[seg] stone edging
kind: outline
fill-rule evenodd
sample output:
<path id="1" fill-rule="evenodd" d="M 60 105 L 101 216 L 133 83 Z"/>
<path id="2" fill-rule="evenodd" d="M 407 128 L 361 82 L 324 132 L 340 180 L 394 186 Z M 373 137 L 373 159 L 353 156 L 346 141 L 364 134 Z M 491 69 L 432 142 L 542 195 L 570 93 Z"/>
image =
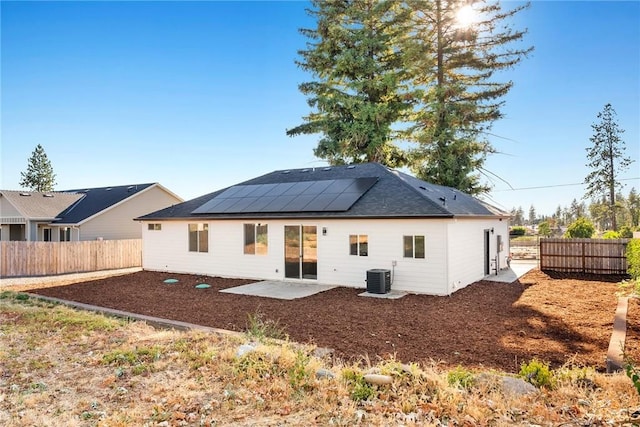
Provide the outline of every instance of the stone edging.
<path id="1" fill-rule="evenodd" d="M 628 310 L 628 297 L 619 297 L 613 324 L 613 329 L 607 353 L 606 362 L 606 367 L 607 373 L 610 373 L 622 370 L 624 366 L 623 353 L 625 346 L 627 322 L 626 318 Z"/>

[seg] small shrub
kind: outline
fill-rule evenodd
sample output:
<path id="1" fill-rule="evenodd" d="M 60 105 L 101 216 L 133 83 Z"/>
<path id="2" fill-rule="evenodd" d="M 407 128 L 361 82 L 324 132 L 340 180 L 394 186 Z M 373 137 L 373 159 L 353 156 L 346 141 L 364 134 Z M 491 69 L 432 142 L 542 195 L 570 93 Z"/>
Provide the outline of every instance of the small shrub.
<path id="1" fill-rule="evenodd" d="M 473 386 L 475 382 L 475 378 L 472 372 L 459 366 L 453 370 L 448 372 L 447 377 L 447 381 L 449 385 L 456 387 L 460 387 L 464 389 L 469 390 Z"/>
<path id="2" fill-rule="evenodd" d="M 278 324 L 280 322 L 269 319 L 265 319 L 264 314 L 260 312 L 253 314 L 248 314 L 247 328 L 246 333 L 252 338 L 260 341 L 268 338 L 279 339 L 286 339 L 287 335 L 284 328 Z"/>
<path id="3" fill-rule="evenodd" d="M 612 230 L 608 230 L 604 232 L 602 236 L 603 239 L 620 239 L 621 237 L 620 233 L 616 231 Z"/>
<path id="4" fill-rule="evenodd" d="M 546 388 L 553 388 L 555 381 L 554 375 L 548 364 L 542 362 L 536 359 L 532 359 L 529 363 L 522 362 L 520 371 L 518 375 L 526 381 L 539 388 L 545 387 Z"/>
<path id="5" fill-rule="evenodd" d="M 627 271 L 631 278 L 636 281 L 640 279 L 640 239 L 632 239 L 627 245 L 626 250 L 627 266 Z"/>
<path id="6" fill-rule="evenodd" d="M 552 232 L 550 224 L 546 221 L 543 221 L 539 223 L 538 228 L 538 234 L 542 236 L 547 237 L 551 236 Z"/>
<path id="7" fill-rule="evenodd" d="M 620 238 L 633 238 L 633 230 L 630 226 L 626 225 L 620 227 L 619 232 Z"/>
<path id="8" fill-rule="evenodd" d="M 595 232 L 595 228 L 592 222 L 582 216 L 575 221 L 569 225 L 565 234 L 565 237 L 572 238 L 591 238 Z"/>
<path id="9" fill-rule="evenodd" d="M 367 383 L 364 379 L 364 375 L 355 369 L 351 368 L 346 368 L 342 370 L 342 377 L 351 389 L 350 394 L 351 399 L 355 401 L 360 401 L 369 400 L 375 397 L 377 393 L 373 386 Z"/>
<path id="10" fill-rule="evenodd" d="M 515 226 L 510 228 L 509 235 L 512 236 L 523 236 L 526 234 L 526 230 L 525 227 L 519 226 Z"/>
<path id="11" fill-rule="evenodd" d="M 349 396 L 355 401 L 360 401 L 369 400 L 375 397 L 376 393 L 373 387 L 369 384 L 364 382 L 359 382 L 355 384 Z"/>
<path id="12" fill-rule="evenodd" d="M 312 388 L 312 373 L 309 368 L 310 357 L 302 351 L 299 350 L 295 352 L 295 359 L 292 365 L 288 369 L 289 383 L 293 389 L 298 390 L 308 389 Z"/>
<path id="13" fill-rule="evenodd" d="M 626 375 L 630 378 L 636 391 L 640 396 L 640 368 L 637 368 L 632 360 L 626 357 L 625 358 L 625 371 Z"/>
<path id="14" fill-rule="evenodd" d="M 554 377 L 557 382 L 566 382 L 577 385 L 591 384 L 596 373 L 594 368 L 590 367 L 564 367 L 554 371 Z"/>

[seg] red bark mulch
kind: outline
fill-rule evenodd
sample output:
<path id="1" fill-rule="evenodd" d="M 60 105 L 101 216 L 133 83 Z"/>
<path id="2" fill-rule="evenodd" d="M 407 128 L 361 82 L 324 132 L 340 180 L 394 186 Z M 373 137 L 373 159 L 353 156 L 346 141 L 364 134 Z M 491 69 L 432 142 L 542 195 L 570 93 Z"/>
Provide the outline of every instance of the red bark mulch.
<path id="1" fill-rule="evenodd" d="M 292 340 L 334 349 L 336 356 L 347 359 L 358 359 L 366 354 L 373 360 L 378 356 L 393 354 L 403 362 L 438 362 L 448 366 L 458 365 L 501 369 L 510 372 L 518 371 L 521 363 L 536 358 L 549 362 L 555 367 L 570 362 L 603 370 L 617 302 L 617 283 L 622 277 L 557 274 L 553 277 L 538 270 L 533 270 L 512 284 L 477 282 L 447 297 L 411 295 L 395 300 L 361 297 L 357 296 L 363 289 L 337 288 L 308 297 L 291 301 L 222 293 L 217 290 L 253 282 L 245 280 L 146 271 L 76 284 L 30 290 L 35 293 L 105 307 L 219 328 L 240 331 L 246 329 L 248 315 L 261 313 L 265 319 L 277 320 Z M 208 283 L 212 288 L 203 290 L 193 288 L 197 283 Z M 168 278 L 176 278 L 180 281 L 172 286 L 162 282 Z"/>

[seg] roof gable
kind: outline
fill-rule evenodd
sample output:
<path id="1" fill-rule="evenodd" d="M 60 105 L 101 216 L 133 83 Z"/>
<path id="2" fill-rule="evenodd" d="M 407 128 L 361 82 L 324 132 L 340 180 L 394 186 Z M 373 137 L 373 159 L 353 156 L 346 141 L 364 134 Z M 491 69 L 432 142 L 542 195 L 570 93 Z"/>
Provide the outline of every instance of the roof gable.
<path id="1" fill-rule="evenodd" d="M 237 185 L 137 218 L 141 219 L 246 218 L 324 217 L 346 218 L 385 217 L 436 217 L 444 218 L 458 216 L 502 216 L 506 214 L 460 191 L 447 187 L 434 185 L 386 167 L 378 163 L 365 163 L 363 164 L 275 171 L 243 182 Z M 231 195 L 239 191 L 248 192 L 270 190 L 281 184 L 311 183 L 305 188 L 311 188 L 314 183 L 331 180 L 356 180 L 366 178 L 376 181 L 352 203 L 343 210 L 306 210 L 302 208 L 295 210 L 265 211 L 251 206 L 262 206 L 258 203 L 253 205 L 248 201 L 239 209 L 216 209 L 217 203 L 224 199 L 224 195 Z M 230 202 L 226 206 L 234 206 Z"/>
<path id="2" fill-rule="evenodd" d="M 80 194 L 83 197 L 75 203 L 67 207 L 58 215 L 58 219 L 54 222 L 57 224 L 78 224 L 93 216 L 114 206 L 140 193 L 155 184 L 151 183 L 140 184 L 81 189 L 69 190 L 67 192 Z"/>

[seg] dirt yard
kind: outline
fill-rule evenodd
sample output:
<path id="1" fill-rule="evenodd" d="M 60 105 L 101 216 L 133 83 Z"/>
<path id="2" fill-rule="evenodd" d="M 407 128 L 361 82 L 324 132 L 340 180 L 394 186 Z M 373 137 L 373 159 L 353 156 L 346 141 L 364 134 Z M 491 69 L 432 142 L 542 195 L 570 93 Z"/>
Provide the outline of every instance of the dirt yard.
<path id="1" fill-rule="evenodd" d="M 132 274 L 61 286 L 32 289 L 34 293 L 111 308 L 220 328 L 241 331 L 246 328 L 248 315 L 259 313 L 266 319 L 277 321 L 292 340 L 332 348 L 338 357 L 355 361 L 365 355 L 375 361 L 377 357 L 392 354 L 404 362 L 436 362 L 448 366 L 462 365 L 470 367 L 496 368 L 511 372 L 517 371 L 521 363 L 536 358 L 549 362 L 555 367 L 568 362 L 603 369 L 617 301 L 615 293 L 621 277 L 603 276 L 549 275 L 534 269 L 513 284 L 478 282 L 448 297 L 411 295 L 395 300 L 359 297 L 361 289 L 337 288 L 306 298 L 289 301 L 221 293 L 217 290 L 248 283 L 252 281 L 144 271 Z M 167 285 L 163 281 L 168 278 L 180 279 L 177 284 Z M 210 289 L 194 289 L 199 282 L 211 285 Z"/>

